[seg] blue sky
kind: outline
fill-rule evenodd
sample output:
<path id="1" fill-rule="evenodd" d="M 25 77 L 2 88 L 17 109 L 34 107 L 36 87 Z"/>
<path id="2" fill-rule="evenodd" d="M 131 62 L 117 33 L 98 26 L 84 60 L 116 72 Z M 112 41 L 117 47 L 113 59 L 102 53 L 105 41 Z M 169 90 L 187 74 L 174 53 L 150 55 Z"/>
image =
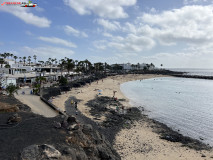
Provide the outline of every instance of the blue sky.
<path id="1" fill-rule="evenodd" d="M 213 68 L 213 3 L 209 0 L 127 0 L 53 0 L 49 1 L 41 0 L 34 0 L 33 2 L 39 5 L 34 8 L 26 8 L 18 6 L 0 5 L 0 53 L 10 52 L 18 56 L 32 56 L 36 54 L 40 60 L 46 60 L 49 58 L 55 58 L 60 59 L 66 57 L 79 60 L 83 60 L 87 59 L 93 62 L 124 63 L 130 62 L 131 63 L 154 63 L 157 67 L 161 64 L 168 68 Z M 25 0 L 0 0 L 0 3 L 7 2 L 28 2 Z"/>

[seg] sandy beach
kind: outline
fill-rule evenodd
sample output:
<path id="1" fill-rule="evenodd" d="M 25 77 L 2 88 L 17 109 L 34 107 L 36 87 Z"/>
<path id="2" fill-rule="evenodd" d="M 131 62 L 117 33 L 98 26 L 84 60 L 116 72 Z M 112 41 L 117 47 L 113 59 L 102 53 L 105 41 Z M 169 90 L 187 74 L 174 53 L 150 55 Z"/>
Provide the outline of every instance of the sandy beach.
<path id="1" fill-rule="evenodd" d="M 93 82 L 91 85 L 87 84 L 87 85 L 80 88 L 74 88 L 70 91 L 61 95 L 54 97 L 53 102 L 53 104 L 60 108 L 61 110 L 65 111 L 65 103 L 70 96 L 75 96 L 76 98 L 81 100 L 78 104 L 78 108 L 80 112 L 84 114 L 86 116 L 92 119 L 95 118 L 90 114 L 89 110 L 90 108 L 85 105 L 88 101 L 94 99 L 97 95 L 100 96 L 104 96 L 113 97 L 113 91 L 117 91 L 115 93 L 115 97 L 117 97 L 117 99 L 126 99 L 126 101 L 121 102 L 123 106 L 127 107 L 125 108 L 132 107 L 129 105 L 129 101 L 123 94 L 120 90 L 120 84 L 130 81 L 147 79 L 157 77 L 162 77 L 161 75 L 157 76 L 158 75 L 123 75 L 121 76 L 114 76 L 105 78 L 105 79 Z M 106 118 L 105 117 L 101 117 L 101 120 L 98 121 L 102 121 Z M 97 94 L 101 93 L 101 95 Z M 98 91 L 100 90 L 101 92 Z"/>
<path id="2" fill-rule="evenodd" d="M 139 160 L 143 159 L 152 160 L 197 160 L 204 159 L 208 160 L 213 158 L 213 151 L 197 151 L 193 149 L 186 147 L 181 147 L 182 143 L 175 143 L 160 139 L 159 134 L 153 132 L 152 124 L 142 120 L 134 123 L 131 129 L 122 129 L 117 135 L 114 143 L 114 147 L 124 160 Z M 113 91 L 116 91 L 114 96 L 120 99 L 126 99 L 126 101 L 121 101 L 122 105 L 126 108 L 131 107 L 128 99 L 124 96 L 120 90 L 120 84 L 129 81 L 140 80 L 157 77 L 163 77 L 160 75 L 122 75 L 120 76 L 116 76 L 108 77 L 102 80 L 97 81 L 80 88 L 74 88 L 70 91 L 54 98 L 53 103 L 62 110 L 65 111 L 65 103 L 69 97 L 73 96 L 81 100 L 78 104 L 78 108 L 81 113 L 92 120 L 100 122 L 104 121 L 106 117 L 102 116 L 99 120 L 94 120 L 94 117 L 90 113 L 90 108 L 85 104 L 89 101 L 92 100 L 97 96 L 104 96 L 113 97 Z M 97 94 L 101 93 L 101 95 Z"/>

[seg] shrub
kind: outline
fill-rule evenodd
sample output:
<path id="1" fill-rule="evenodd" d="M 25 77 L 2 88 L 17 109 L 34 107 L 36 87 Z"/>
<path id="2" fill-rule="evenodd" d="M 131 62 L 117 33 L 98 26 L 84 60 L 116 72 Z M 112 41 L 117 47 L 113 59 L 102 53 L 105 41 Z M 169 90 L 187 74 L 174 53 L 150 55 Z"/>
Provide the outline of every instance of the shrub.
<path id="1" fill-rule="evenodd" d="M 59 81 L 59 84 L 62 85 L 66 85 L 68 83 L 67 78 L 66 78 L 62 76 Z"/>
<path id="2" fill-rule="evenodd" d="M 9 84 L 6 88 L 6 92 L 9 93 L 10 96 L 13 96 L 15 92 L 17 95 L 18 93 L 17 92 L 19 88 L 19 87 L 12 84 Z"/>

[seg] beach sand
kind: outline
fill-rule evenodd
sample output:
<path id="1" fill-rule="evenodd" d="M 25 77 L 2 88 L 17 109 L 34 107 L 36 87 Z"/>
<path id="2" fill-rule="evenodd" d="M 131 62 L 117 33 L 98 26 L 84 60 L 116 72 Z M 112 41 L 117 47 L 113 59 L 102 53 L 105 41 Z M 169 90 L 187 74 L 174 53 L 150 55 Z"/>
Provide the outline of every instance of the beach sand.
<path id="1" fill-rule="evenodd" d="M 196 151 L 187 147 L 181 147 L 181 143 L 175 143 L 160 139 L 159 134 L 153 132 L 151 125 L 145 121 L 140 121 L 135 123 L 131 129 L 123 129 L 116 135 L 114 147 L 121 156 L 122 160 L 140 160 L 142 159 L 151 160 L 204 160 L 213 159 L 213 152 L 207 151 Z M 79 88 L 75 88 L 68 92 L 54 98 L 53 103 L 62 110 L 65 111 L 65 103 L 69 97 L 73 96 L 81 100 L 78 104 L 78 108 L 81 113 L 95 121 L 104 121 L 106 117 L 102 116 L 99 120 L 94 120 L 94 117 L 89 113 L 90 108 L 85 105 L 89 100 L 93 100 L 97 94 L 101 93 L 102 94 L 97 96 L 104 96 L 113 97 L 113 91 L 116 91 L 115 96 L 119 99 L 126 99 L 126 101 L 121 101 L 122 105 L 126 108 L 131 107 L 127 98 L 123 94 L 120 90 L 120 84 L 128 81 L 139 80 L 158 77 L 163 77 L 160 75 L 120 75 L 116 76 L 108 77 L 102 80 L 97 81 L 83 87 Z M 101 92 L 97 91 L 101 89 Z"/>
<path id="2" fill-rule="evenodd" d="M 80 112 L 84 114 L 86 116 L 92 119 L 95 118 L 90 114 L 89 110 L 90 108 L 85 105 L 89 100 L 93 100 L 97 95 L 100 96 L 104 96 L 113 97 L 113 91 L 117 91 L 115 92 L 115 96 L 119 99 L 125 99 L 127 100 L 121 102 L 126 108 L 131 107 L 129 103 L 129 101 L 123 94 L 120 90 L 120 84 L 124 83 L 129 81 L 146 79 L 156 77 L 163 77 L 160 75 L 123 75 L 119 76 L 114 76 L 108 77 L 102 80 L 96 81 L 91 83 L 91 85 L 87 84 L 87 85 L 80 88 L 74 88 L 70 91 L 58 96 L 54 98 L 52 103 L 58 107 L 63 111 L 65 111 L 65 103 L 68 99 L 71 96 L 75 96 L 76 98 L 81 100 L 78 104 L 78 108 Z M 102 121 L 106 118 L 101 116 L 101 120 L 95 120 L 98 121 Z M 97 94 L 101 93 L 101 95 Z M 101 92 L 98 91 L 101 90 Z"/>

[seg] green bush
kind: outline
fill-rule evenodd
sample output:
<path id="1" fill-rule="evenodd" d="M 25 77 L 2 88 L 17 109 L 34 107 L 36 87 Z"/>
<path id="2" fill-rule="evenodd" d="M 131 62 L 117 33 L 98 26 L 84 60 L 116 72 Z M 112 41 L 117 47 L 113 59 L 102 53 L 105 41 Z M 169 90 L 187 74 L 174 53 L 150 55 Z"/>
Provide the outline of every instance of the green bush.
<path id="1" fill-rule="evenodd" d="M 11 96 L 15 95 L 14 94 L 14 93 L 19 94 L 17 92 L 19 88 L 19 87 L 12 84 L 9 84 L 6 88 L 6 92 Z"/>
<path id="2" fill-rule="evenodd" d="M 62 85 L 66 85 L 68 83 L 67 78 L 66 78 L 62 76 L 59 81 L 59 84 Z"/>

